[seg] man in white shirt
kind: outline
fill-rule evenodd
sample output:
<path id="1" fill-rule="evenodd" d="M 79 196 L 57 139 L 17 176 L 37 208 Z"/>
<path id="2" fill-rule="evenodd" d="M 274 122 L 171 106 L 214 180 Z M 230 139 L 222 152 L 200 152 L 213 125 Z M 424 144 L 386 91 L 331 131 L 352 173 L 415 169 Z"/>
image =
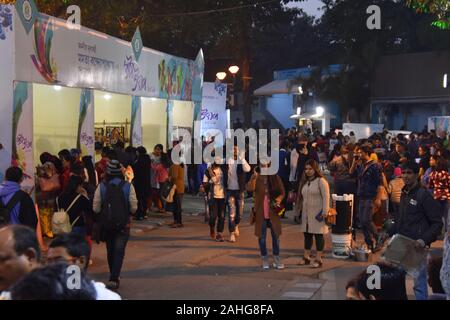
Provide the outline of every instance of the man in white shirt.
<path id="1" fill-rule="evenodd" d="M 291 152 L 290 157 L 290 170 L 289 181 L 291 184 L 291 188 L 294 186 L 292 185 L 295 181 L 296 176 L 297 166 L 299 156 L 299 152 L 297 151 L 298 147 L 298 145 L 296 145 Z"/>
<path id="2" fill-rule="evenodd" d="M 227 177 L 226 182 L 227 196 L 227 200 L 229 212 L 229 220 L 230 242 L 236 242 L 236 236 L 239 236 L 239 224 L 244 208 L 244 198 L 246 177 L 246 173 L 250 172 L 251 168 L 245 158 L 245 153 L 240 153 L 238 147 L 239 146 L 234 146 L 234 158 L 228 160 L 224 170 Z"/>
<path id="3" fill-rule="evenodd" d="M 47 255 L 47 264 L 62 262 L 66 262 L 70 265 L 76 265 L 86 272 L 89 264 L 90 249 L 83 237 L 78 234 L 71 233 L 69 234 L 64 234 L 56 238 L 50 243 Z M 105 284 L 93 281 L 93 284 L 96 290 L 97 296 L 96 300 L 121 300 L 120 295 L 106 288 Z"/>

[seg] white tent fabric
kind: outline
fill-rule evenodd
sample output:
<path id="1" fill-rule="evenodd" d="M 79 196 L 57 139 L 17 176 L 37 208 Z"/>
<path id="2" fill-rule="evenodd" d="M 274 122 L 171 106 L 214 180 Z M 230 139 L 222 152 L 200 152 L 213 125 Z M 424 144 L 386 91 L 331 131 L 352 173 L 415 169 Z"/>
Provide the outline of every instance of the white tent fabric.
<path id="1" fill-rule="evenodd" d="M 255 96 L 270 96 L 276 94 L 298 94 L 298 85 L 293 84 L 292 80 L 275 80 L 255 90 L 254 93 Z"/>

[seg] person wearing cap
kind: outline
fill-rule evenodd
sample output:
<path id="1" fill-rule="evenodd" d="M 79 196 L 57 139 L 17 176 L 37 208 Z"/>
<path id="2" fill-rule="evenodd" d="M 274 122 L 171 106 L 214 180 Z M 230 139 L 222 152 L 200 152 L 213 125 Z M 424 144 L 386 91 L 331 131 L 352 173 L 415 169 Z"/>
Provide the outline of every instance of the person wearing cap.
<path id="1" fill-rule="evenodd" d="M 390 235 L 399 234 L 415 240 L 418 247 L 429 247 L 437 238 L 440 235 L 443 224 L 440 204 L 432 197 L 431 193 L 420 185 L 418 180 L 419 172 L 419 166 L 415 162 L 409 161 L 402 164 L 402 177 L 405 184 L 401 194 L 399 208 L 398 222 L 388 231 Z M 428 296 L 426 261 L 425 260 L 414 279 L 414 292 L 417 300 L 427 300 Z"/>
<path id="2" fill-rule="evenodd" d="M 110 160 L 107 166 L 105 181 L 98 186 L 95 192 L 93 204 L 93 211 L 98 214 L 101 213 L 102 209 L 103 200 L 106 196 L 107 186 L 111 184 L 122 185 L 122 190 L 126 200 L 128 200 L 126 205 L 128 208 L 130 214 L 135 214 L 138 207 L 138 203 L 134 187 L 131 183 L 124 181 L 124 177 L 122 171 L 122 167 L 118 160 Z M 110 277 L 107 289 L 116 290 L 119 288 L 121 270 L 125 254 L 125 250 L 130 234 L 130 217 L 127 223 L 122 230 L 118 230 L 107 232 L 105 236 L 107 251 L 108 263 L 110 271 Z"/>
<path id="3" fill-rule="evenodd" d="M 398 219 L 398 214 L 402 190 L 405 184 L 402 178 L 402 171 L 400 167 L 398 167 L 394 169 L 394 179 L 392 179 L 389 183 L 388 188 L 388 192 L 390 196 L 391 205 L 390 206 L 391 210 L 390 211 L 391 216 L 396 222 Z"/>

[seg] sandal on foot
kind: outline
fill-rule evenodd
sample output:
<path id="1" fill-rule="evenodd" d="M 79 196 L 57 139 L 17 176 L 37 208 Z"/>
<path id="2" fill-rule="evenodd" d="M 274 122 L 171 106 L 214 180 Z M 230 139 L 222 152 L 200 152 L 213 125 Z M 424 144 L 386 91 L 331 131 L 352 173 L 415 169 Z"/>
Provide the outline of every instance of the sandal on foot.
<path id="1" fill-rule="evenodd" d="M 310 266 L 313 268 L 318 268 L 322 267 L 323 263 L 323 261 L 321 260 L 315 260 L 313 264 Z"/>
<path id="2" fill-rule="evenodd" d="M 311 261 L 311 259 L 310 258 L 302 257 L 301 261 L 300 261 L 299 265 L 310 265 Z"/>

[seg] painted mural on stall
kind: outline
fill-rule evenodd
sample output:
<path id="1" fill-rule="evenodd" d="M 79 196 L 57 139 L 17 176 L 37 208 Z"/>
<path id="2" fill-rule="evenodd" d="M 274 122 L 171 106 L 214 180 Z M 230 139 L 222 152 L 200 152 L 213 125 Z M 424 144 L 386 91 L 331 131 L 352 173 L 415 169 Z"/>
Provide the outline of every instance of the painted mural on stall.
<path id="1" fill-rule="evenodd" d="M 430 117 L 428 123 L 428 129 L 431 130 L 435 130 L 438 137 L 442 137 L 446 135 L 450 134 L 450 116 L 438 116 L 436 117 Z"/>
<path id="2" fill-rule="evenodd" d="M 11 6 L 8 6 L 0 5 L 0 41 L 5 40 L 6 40 L 8 34 L 12 34 L 13 28 L 13 10 Z"/>
<path id="3" fill-rule="evenodd" d="M 32 119 L 33 115 L 32 106 L 32 88 L 28 83 L 22 82 L 17 82 L 14 89 L 13 116 L 12 131 L 13 129 L 12 154 L 11 165 L 22 169 L 24 176 L 22 187 L 31 189 L 28 191 L 31 193 L 34 186 L 33 136 L 33 130 Z"/>
<path id="4" fill-rule="evenodd" d="M 13 18 L 15 38 L 15 79 L 19 81 L 47 84 L 57 84 L 70 87 L 88 88 L 136 96 L 192 101 L 194 91 L 198 98 L 202 80 L 203 60 L 198 66 L 194 61 L 173 56 L 153 50 L 143 49 L 139 62 L 135 60 L 129 42 L 112 37 L 97 31 L 82 27 L 78 30 L 69 28 L 64 20 L 40 13 L 28 34 L 21 22 Z"/>
<path id="5" fill-rule="evenodd" d="M 158 66 L 159 92 L 159 97 L 164 99 L 181 100 L 192 101 L 192 96 L 193 81 L 195 70 L 194 61 L 182 61 L 178 59 L 169 58 L 171 59 L 162 59 Z"/>
<path id="6" fill-rule="evenodd" d="M 141 146 L 142 144 L 142 114 L 141 97 L 136 96 L 132 96 L 132 109 L 131 120 L 130 137 L 131 145 L 134 146 Z"/>
<path id="7" fill-rule="evenodd" d="M 93 91 L 89 89 L 83 89 L 81 93 L 80 102 L 79 120 L 78 124 L 77 139 L 77 148 L 82 151 L 82 155 L 89 155 L 94 156 L 95 150 L 94 145 L 95 141 L 94 136 L 94 108 L 93 104 L 94 102 Z"/>
<path id="8" fill-rule="evenodd" d="M 37 20 L 34 24 L 34 48 L 35 54 L 31 54 L 31 58 L 35 67 L 46 81 L 50 83 L 56 83 L 58 82 L 57 78 L 58 72 L 55 60 L 51 54 L 52 45 L 53 37 L 53 24 L 50 20 L 48 16 L 43 16 Z"/>

